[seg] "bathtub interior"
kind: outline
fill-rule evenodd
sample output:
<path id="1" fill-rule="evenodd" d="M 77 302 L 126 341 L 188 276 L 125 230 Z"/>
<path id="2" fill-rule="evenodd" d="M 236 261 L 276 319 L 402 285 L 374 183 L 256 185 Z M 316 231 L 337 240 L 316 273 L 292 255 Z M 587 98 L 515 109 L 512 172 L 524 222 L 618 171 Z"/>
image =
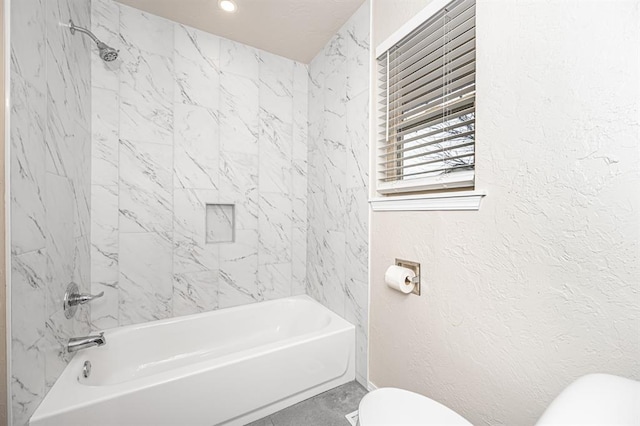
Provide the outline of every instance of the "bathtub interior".
<path id="1" fill-rule="evenodd" d="M 294 297 L 174 319 L 153 322 L 137 326 L 124 327 L 105 331 L 108 345 L 78 354 L 81 362 L 89 361 L 92 366 L 92 373 L 88 378 L 78 375 L 78 383 L 89 386 L 107 386 L 147 377 L 189 366 L 196 366 L 214 359 L 231 361 L 246 351 L 287 341 L 294 341 L 302 336 L 308 338 L 321 331 L 326 330 L 331 324 L 340 322 L 336 316 L 305 296 Z M 83 367 L 79 366 L 75 368 L 79 373 Z M 118 369 L 108 368 L 116 364 Z"/>

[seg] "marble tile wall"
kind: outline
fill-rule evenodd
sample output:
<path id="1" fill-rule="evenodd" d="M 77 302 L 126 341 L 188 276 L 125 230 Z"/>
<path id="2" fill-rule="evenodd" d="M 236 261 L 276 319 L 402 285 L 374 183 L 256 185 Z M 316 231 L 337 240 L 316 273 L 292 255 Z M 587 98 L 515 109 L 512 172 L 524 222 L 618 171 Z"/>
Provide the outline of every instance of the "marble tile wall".
<path id="1" fill-rule="evenodd" d="M 356 325 L 356 372 L 358 381 L 366 386 L 367 380 L 368 279 L 368 158 L 369 136 L 368 132 L 369 84 L 369 2 L 365 2 L 313 60 L 309 66 L 308 149 L 308 184 L 307 293 L 337 313 Z"/>
<path id="2" fill-rule="evenodd" d="M 92 61 L 92 158 L 91 283 L 93 292 L 105 291 L 105 297 L 95 303 L 92 313 L 93 326 L 99 329 L 188 314 L 304 293 L 306 276 L 307 192 L 307 139 L 308 71 L 307 66 L 125 6 L 110 0 L 92 0 L 92 30 L 107 43 L 120 50 L 120 59 L 108 64 L 95 57 Z M 234 242 L 207 243 L 206 204 L 235 204 Z"/>
<path id="3" fill-rule="evenodd" d="M 62 310 L 62 299 L 67 285 L 72 281 L 77 283 L 82 291 L 89 291 L 90 277 L 90 189 L 91 111 L 90 66 L 91 44 L 87 38 L 72 34 L 64 25 L 71 19 L 78 25 L 90 27 L 90 0 L 20 0 L 11 3 L 10 126 L 11 292 L 11 425 L 25 425 L 70 358 L 64 346 L 69 336 L 86 334 L 90 330 L 89 307 L 82 307 L 73 320 L 66 319 Z"/>

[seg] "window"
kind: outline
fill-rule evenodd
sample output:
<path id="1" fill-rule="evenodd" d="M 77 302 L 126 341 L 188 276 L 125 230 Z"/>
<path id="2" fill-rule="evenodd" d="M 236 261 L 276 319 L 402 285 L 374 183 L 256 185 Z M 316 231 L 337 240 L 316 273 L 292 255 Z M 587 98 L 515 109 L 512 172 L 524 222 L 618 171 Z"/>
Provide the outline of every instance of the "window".
<path id="1" fill-rule="evenodd" d="M 378 107 L 379 113 L 377 164 L 377 189 L 380 194 L 411 193 L 452 188 L 474 188 L 475 138 L 475 0 L 456 0 L 432 5 L 427 18 L 421 15 L 421 23 L 399 38 L 397 33 L 378 48 Z"/>

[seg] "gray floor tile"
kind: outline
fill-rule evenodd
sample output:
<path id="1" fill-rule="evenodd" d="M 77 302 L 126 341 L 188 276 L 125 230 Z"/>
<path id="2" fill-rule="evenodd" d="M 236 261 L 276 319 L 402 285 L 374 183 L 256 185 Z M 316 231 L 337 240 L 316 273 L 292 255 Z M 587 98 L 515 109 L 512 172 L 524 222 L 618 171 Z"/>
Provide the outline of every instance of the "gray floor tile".
<path id="1" fill-rule="evenodd" d="M 361 385 L 356 382 L 351 382 L 344 385 L 323 393 L 307 400 L 301 402 L 248 425 L 246 426 L 348 426 L 349 424 L 344 416 L 356 410 L 361 399 L 367 392 Z"/>
<path id="2" fill-rule="evenodd" d="M 249 424 L 251 426 L 274 426 L 274 425 L 270 417 L 267 417 L 256 421 Z"/>

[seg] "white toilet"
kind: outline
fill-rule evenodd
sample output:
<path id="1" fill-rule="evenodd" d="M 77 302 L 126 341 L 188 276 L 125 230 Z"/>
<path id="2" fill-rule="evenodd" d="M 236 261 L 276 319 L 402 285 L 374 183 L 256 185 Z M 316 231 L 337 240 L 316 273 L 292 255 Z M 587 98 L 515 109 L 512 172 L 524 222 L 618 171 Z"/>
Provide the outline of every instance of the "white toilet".
<path id="1" fill-rule="evenodd" d="M 591 374 L 582 377 L 566 388 L 550 405 L 536 424 L 538 426 L 595 424 L 618 425 L 640 425 L 640 382 L 607 374 Z M 359 407 L 359 426 L 452 425 L 468 426 L 472 424 L 449 408 L 429 398 L 409 391 L 393 388 L 381 388 L 367 394 L 361 401 Z"/>
<path id="2" fill-rule="evenodd" d="M 466 419 L 447 407 L 431 399 L 413 392 L 395 388 L 381 388 L 368 393 L 361 401 L 359 407 L 359 426 L 373 426 L 430 425 L 448 425 L 473 426 Z"/>

